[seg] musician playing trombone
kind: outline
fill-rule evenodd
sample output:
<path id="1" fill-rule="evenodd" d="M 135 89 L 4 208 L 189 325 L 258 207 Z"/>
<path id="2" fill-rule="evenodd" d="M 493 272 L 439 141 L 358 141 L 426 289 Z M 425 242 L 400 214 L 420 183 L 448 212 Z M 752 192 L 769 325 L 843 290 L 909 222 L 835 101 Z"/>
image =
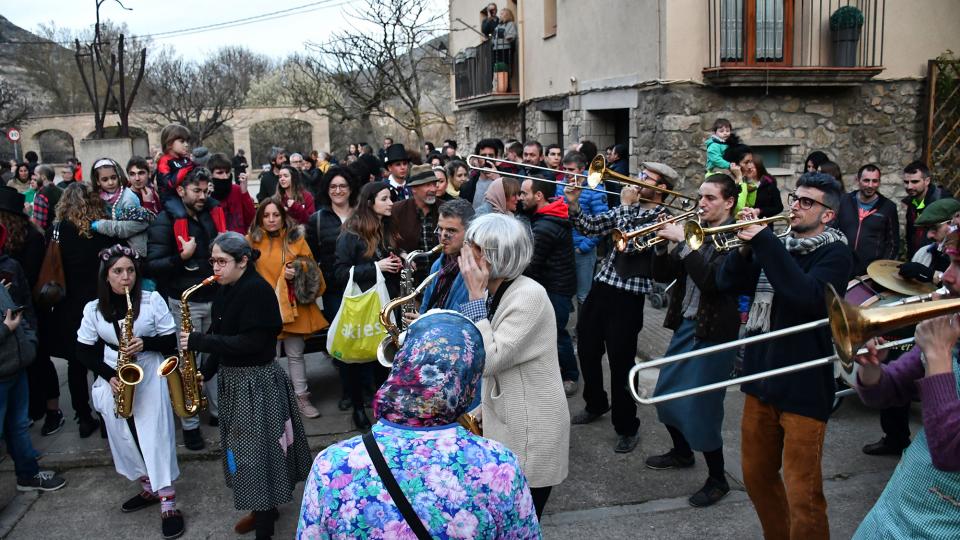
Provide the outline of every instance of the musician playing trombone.
<path id="1" fill-rule="evenodd" d="M 922 321 L 915 330 L 916 344 L 912 349 L 889 364 L 882 364 L 885 352 L 877 352 L 875 340 L 867 343 L 869 353 L 855 358 L 860 367 L 855 388 L 865 404 L 876 407 L 907 406 L 918 396 L 921 402 L 924 426 L 904 452 L 901 461 L 877 502 L 855 533 L 854 539 L 891 538 L 957 538 L 960 534 L 960 521 L 957 517 L 960 510 L 960 368 L 957 358 L 957 344 L 960 339 L 960 316 L 953 314 Z M 954 297 L 960 294 L 960 232 L 951 232 L 944 241 L 945 252 L 950 256 L 950 265 L 943 274 L 943 283 Z"/>
<path id="2" fill-rule="evenodd" d="M 676 222 L 664 225 L 656 234 L 676 245 L 668 251 L 666 243 L 656 244 L 652 265 L 652 277 L 660 282 L 676 281 L 670 292 L 670 300 L 664 326 L 674 331 L 666 356 L 692 351 L 736 339 L 740 330 L 736 295 L 718 290 L 715 277 L 725 254 L 710 241 L 699 250 L 692 250 L 684 240 L 684 226 Z M 724 470 L 723 445 L 721 431 L 724 413 L 723 403 L 725 392 L 712 392 L 657 404 L 658 419 L 664 424 L 672 439 L 673 447 L 668 453 L 647 457 L 645 466 L 655 470 L 693 467 L 695 451 L 702 452 L 708 468 L 708 477 L 703 487 L 688 499 L 691 506 L 704 507 L 716 503 L 729 492 Z M 736 351 L 732 349 L 708 356 L 662 366 L 654 393 L 660 395 L 725 380 L 732 371 Z M 732 223 L 739 187 L 729 175 L 717 173 L 707 177 L 699 189 L 700 223 L 708 228 Z"/>
<path id="3" fill-rule="evenodd" d="M 629 453 L 637 446 L 640 421 L 636 415 L 636 406 L 627 389 L 628 372 L 634 364 L 637 350 L 637 336 L 642 327 L 645 294 L 653 292 L 653 283 L 650 277 L 650 250 L 639 252 L 631 246 L 624 253 L 612 250 L 603 261 L 579 313 L 577 326 L 578 354 L 584 386 L 583 397 L 586 403 L 585 409 L 573 417 L 571 424 L 584 424 L 593 422 L 609 410 L 612 402 L 612 420 L 618 439 L 614 452 Z M 639 191 L 640 202 L 629 206 L 618 206 L 600 214 L 588 215 L 582 212 L 580 205 L 581 190 L 575 185 L 567 185 L 564 190 L 569 206 L 569 215 L 576 229 L 586 236 L 606 236 L 618 228 L 624 231 L 630 231 L 658 220 L 668 212 L 663 204 L 664 192 L 645 187 L 624 186 L 623 192 Z M 661 163 L 647 162 L 642 165 L 641 184 L 671 190 L 679 176 L 673 168 Z M 603 387 L 602 358 L 607 352 L 611 376 L 611 402 Z"/>
<path id="4" fill-rule="evenodd" d="M 766 539 L 814 539 L 830 537 L 822 485 L 821 461 L 826 424 L 833 404 L 835 390 L 833 367 L 825 366 L 743 384 L 741 388 L 746 394 L 741 426 L 743 479 L 760 521 Z M 827 283 L 843 291 L 853 264 L 853 256 L 842 233 L 826 226 L 834 219 L 842 188 L 833 177 L 819 173 L 807 173 L 799 178 L 796 189 L 789 197 L 791 234 L 779 240 L 770 227 L 755 224 L 740 229 L 737 235 L 744 245 L 726 255 L 716 279 L 721 290 L 754 296 L 747 327 L 758 333 L 782 329 L 826 317 L 824 300 Z M 746 347 L 744 376 L 835 354 L 829 330 L 824 327 Z M 757 219 L 756 209 L 744 208 L 740 220 Z"/>

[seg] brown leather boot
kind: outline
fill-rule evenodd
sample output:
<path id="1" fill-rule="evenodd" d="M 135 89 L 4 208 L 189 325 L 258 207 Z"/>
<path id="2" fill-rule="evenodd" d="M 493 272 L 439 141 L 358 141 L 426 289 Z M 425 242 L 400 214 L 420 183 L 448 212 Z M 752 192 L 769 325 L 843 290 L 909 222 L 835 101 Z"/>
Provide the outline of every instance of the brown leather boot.
<path id="1" fill-rule="evenodd" d="M 255 527 L 255 517 L 253 512 L 250 512 L 239 519 L 234 526 L 234 530 L 236 534 L 243 535 L 254 531 Z"/>

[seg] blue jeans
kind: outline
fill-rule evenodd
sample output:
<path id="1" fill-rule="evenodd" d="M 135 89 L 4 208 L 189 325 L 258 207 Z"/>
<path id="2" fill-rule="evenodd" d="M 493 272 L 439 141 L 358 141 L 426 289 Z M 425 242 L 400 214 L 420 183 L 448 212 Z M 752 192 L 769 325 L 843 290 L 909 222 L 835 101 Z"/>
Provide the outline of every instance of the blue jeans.
<path id="1" fill-rule="evenodd" d="M 548 292 L 548 296 L 554 309 L 557 328 L 557 344 L 560 369 L 563 381 L 579 381 L 579 371 L 571 337 L 566 329 L 572 309 L 571 297 L 560 294 Z"/>
<path id="2" fill-rule="evenodd" d="M 29 401 L 27 376 L 24 370 L 10 380 L 0 382 L 0 416 L 3 420 L 2 427 L 2 432 L 7 446 L 7 450 L 14 462 L 15 470 L 17 478 L 23 480 L 33 478 L 39 471 L 37 460 L 38 453 L 33 447 L 29 432 L 28 405 Z"/>
<path id="3" fill-rule="evenodd" d="M 593 280 L 597 256 L 597 250 L 595 246 L 585 253 L 575 252 L 575 266 L 577 282 L 577 291 L 576 295 L 581 304 L 585 301 L 586 297 L 590 290 Z"/>

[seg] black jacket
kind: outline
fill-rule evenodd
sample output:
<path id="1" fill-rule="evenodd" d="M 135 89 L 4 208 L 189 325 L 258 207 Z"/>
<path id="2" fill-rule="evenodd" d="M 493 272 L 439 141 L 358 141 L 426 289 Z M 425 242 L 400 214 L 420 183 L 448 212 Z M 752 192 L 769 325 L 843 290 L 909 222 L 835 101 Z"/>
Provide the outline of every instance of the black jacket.
<path id="1" fill-rule="evenodd" d="M 189 350 L 211 354 L 203 363 L 202 372 L 205 380 L 209 380 L 216 372 L 220 364 L 233 367 L 247 367 L 269 364 L 275 358 L 276 336 L 281 332 L 283 325 L 274 288 L 263 279 L 252 264 L 248 264 L 246 271 L 236 282 L 218 288 L 211 309 L 212 323 L 208 333 L 192 332 L 189 338 Z"/>
<path id="2" fill-rule="evenodd" d="M 867 266 L 875 260 L 885 259 L 890 260 L 898 258 L 900 246 L 898 209 L 891 200 L 879 194 L 871 209 L 871 213 L 861 221 L 858 200 L 858 191 L 855 190 L 845 195 L 841 200 L 837 220 L 837 228 L 843 232 L 854 252 L 855 257 L 852 277 L 865 274 Z"/>
<path id="3" fill-rule="evenodd" d="M 82 237 L 73 223 L 63 220 L 48 232 L 48 238 L 59 226 L 59 242 L 65 278 L 66 294 L 62 301 L 53 306 L 50 316 L 50 324 L 44 331 L 44 339 L 49 341 L 51 355 L 67 359 L 73 359 L 76 353 L 77 331 L 81 323 L 84 306 L 97 297 L 97 285 L 100 262 L 98 254 L 101 250 L 124 242 L 92 231 L 90 238 Z"/>
<path id="4" fill-rule="evenodd" d="M 917 229 L 914 224 L 917 218 L 922 214 L 922 210 L 918 211 L 912 202 L 912 198 L 908 196 L 903 198 L 901 202 L 906 206 L 905 225 L 906 251 L 906 259 L 909 260 L 919 248 L 931 242 L 932 241 L 926 238 L 925 229 Z M 941 186 L 936 186 L 931 184 L 924 199 L 924 208 L 938 200 L 952 197 L 952 193 Z"/>
<path id="5" fill-rule="evenodd" d="M 541 284 L 548 293 L 570 296 L 576 293 L 576 273 L 572 231 L 572 225 L 569 218 L 542 212 L 563 201 L 560 199 L 530 216 L 534 240 L 533 256 L 524 274 Z M 566 205 L 563 203 L 563 213 L 566 213 Z"/>
<path id="6" fill-rule="evenodd" d="M 676 280 L 669 292 L 669 304 L 663 326 L 675 331 L 681 325 L 683 317 L 682 304 L 686 293 L 687 277 L 690 277 L 700 292 L 700 297 L 696 317 L 695 336 L 702 340 L 722 342 L 730 341 L 738 337 L 740 323 L 737 296 L 727 291 L 721 291 L 716 284 L 716 275 L 723 261 L 725 253 L 715 249 L 711 243 L 696 251 L 692 251 L 681 259 L 680 254 L 685 244 L 681 243 L 672 250 L 655 250 L 652 259 L 652 277 L 656 282 L 667 283 Z"/>
<path id="7" fill-rule="evenodd" d="M 853 262 L 853 256 L 849 247 L 841 242 L 833 242 L 805 255 L 793 255 L 787 251 L 768 226 L 751 240 L 752 254 L 745 257 L 736 249 L 726 256 L 717 275 L 717 285 L 721 291 L 753 295 L 761 268 L 775 291 L 770 314 L 770 330 L 777 330 L 824 318 L 827 314 L 825 297 L 828 283 L 843 295 Z M 763 379 L 742 385 L 740 390 L 780 410 L 824 421 L 829 418 L 834 401 L 835 387 L 832 363 L 821 367 Z M 775 368 L 788 366 L 835 354 L 830 328 L 820 328 L 748 346 L 744 358 L 743 375 L 749 375 Z"/>
<path id="8" fill-rule="evenodd" d="M 760 211 L 760 217 L 768 217 L 780 214 L 784 211 L 784 208 L 780 193 L 775 180 L 768 176 L 769 181 L 761 181 L 757 189 L 756 198 L 753 206 Z"/>
<path id="9" fill-rule="evenodd" d="M 268 198 L 276 194 L 278 182 L 278 176 L 271 171 L 262 172 L 259 178 L 260 182 L 260 186 L 257 195 L 257 202 L 259 203 Z"/>
<path id="10" fill-rule="evenodd" d="M 214 273 L 209 261 L 211 245 L 218 232 L 210 213 L 210 198 L 207 205 L 197 218 L 186 218 L 190 237 L 196 238 L 197 246 L 193 256 L 187 262 L 181 259 L 177 240 L 174 234 L 174 225 L 175 219 L 168 210 L 163 210 L 150 225 L 148 232 L 148 249 L 146 274 L 157 282 L 159 292 L 167 298 L 179 299 L 184 289 L 199 283 Z M 213 298 L 216 288 L 208 286 L 197 291 L 190 297 L 190 301 L 207 302 Z"/>
<path id="11" fill-rule="evenodd" d="M 327 207 L 320 207 L 310 218 L 306 226 L 306 240 L 320 269 L 327 287 L 323 295 L 324 317 L 332 321 L 340 304 L 345 284 L 336 280 L 334 271 L 336 260 L 336 249 L 342 226 L 340 219 L 333 210 Z"/>
<path id="12" fill-rule="evenodd" d="M 392 249 L 380 245 L 372 257 L 365 257 L 366 245 L 357 234 L 344 230 L 339 236 L 336 247 L 334 271 L 334 283 L 343 290 L 346 286 L 352 266 L 354 270 L 354 280 L 363 292 L 376 284 L 376 272 L 375 265 L 377 261 L 387 256 Z M 391 299 L 399 296 L 400 286 L 399 273 L 383 273 Z"/>

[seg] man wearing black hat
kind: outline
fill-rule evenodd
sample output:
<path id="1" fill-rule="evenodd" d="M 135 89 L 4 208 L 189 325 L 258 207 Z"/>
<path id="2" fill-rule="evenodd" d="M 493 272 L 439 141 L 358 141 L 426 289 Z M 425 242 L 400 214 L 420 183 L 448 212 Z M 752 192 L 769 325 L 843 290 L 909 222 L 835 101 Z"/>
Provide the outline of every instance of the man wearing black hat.
<path id="1" fill-rule="evenodd" d="M 430 165 L 421 165 L 411 168 L 410 177 L 405 186 L 411 194 L 410 198 L 396 203 L 392 210 L 392 217 L 395 228 L 399 235 L 398 247 L 408 253 L 415 250 L 428 251 L 436 246 L 439 242 L 435 232 L 438 222 L 438 212 L 439 200 L 437 196 L 437 178 Z M 422 264 L 422 260 L 417 262 L 416 278 L 418 282 L 425 277 L 430 264 Z"/>
<path id="2" fill-rule="evenodd" d="M 384 160 L 386 167 L 390 174 L 388 180 L 392 201 L 396 202 L 405 200 L 410 197 L 409 185 L 407 185 L 407 178 L 410 166 L 409 158 L 403 145 L 401 144 L 392 144 L 387 148 Z"/>

